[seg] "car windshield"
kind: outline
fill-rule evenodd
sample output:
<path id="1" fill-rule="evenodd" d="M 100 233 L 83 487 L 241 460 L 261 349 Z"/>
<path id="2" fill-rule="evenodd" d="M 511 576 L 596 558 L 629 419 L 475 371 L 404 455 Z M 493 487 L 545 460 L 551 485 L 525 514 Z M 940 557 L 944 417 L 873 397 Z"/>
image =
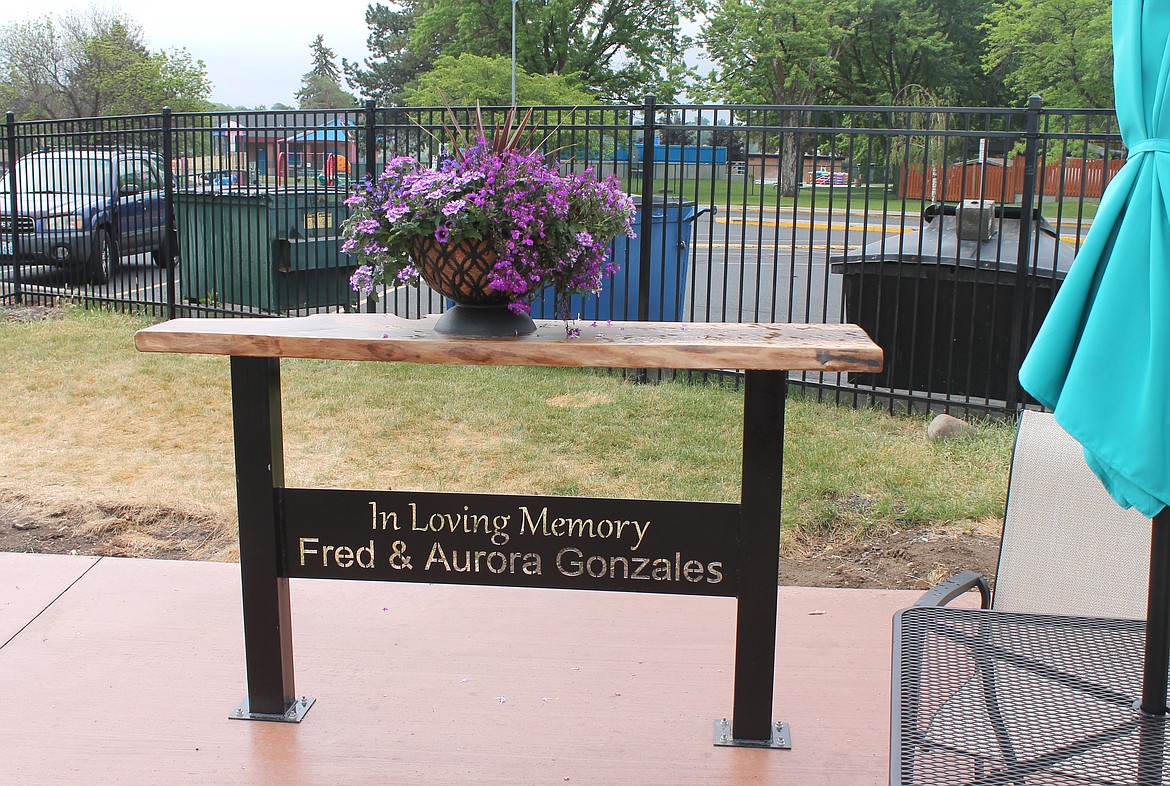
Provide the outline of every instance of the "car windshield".
<path id="1" fill-rule="evenodd" d="M 47 193 L 62 194 L 109 195 L 112 191 L 109 162 L 99 158 L 32 155 L 19 160 L 16 165 L 16 180 L 19 193 Z M 6 174 L 0 182 L 0 191 L 10 192 L 10 174 Z"/>

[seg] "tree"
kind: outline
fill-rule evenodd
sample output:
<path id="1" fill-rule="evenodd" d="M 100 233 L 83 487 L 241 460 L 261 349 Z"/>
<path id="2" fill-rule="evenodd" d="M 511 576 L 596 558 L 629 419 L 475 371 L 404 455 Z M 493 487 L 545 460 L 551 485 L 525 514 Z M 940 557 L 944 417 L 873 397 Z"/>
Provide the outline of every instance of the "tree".
<path id="1" fill-rule="evenodd" d="M 4 75 L 0 85 L 8 107 L 19 115 L 40 118 L 57 118 L 65 114 L 61 92 L 66 88 L 67 78 L 62 45 L 59 41 L 56 28 L 49 17 L 9 25 L 0 30 L 0 67 Z"/>
<path id="2" fill-rule="evenodd" d="M 814 104 L 835 78 L 843 33 L 835 11 L 842 0 L 716 0 L 701 34 L 701 41 L 716 66 L 709 76 L 706 92 L 710 95 L 742 103 L 769 104 Z"/>
<path id="3" fill-rule="evenodd" d="M 363 61 L 364 66 L 343 59 L 342 63 L 349 87 L 382 106 L 395 106 L 404 102 L 406 89 L 431 67 L 438 55 L 439 41 L 417 42 L 412 40 L 417 18 L 421 10 L 421 3 L 415 0 L 404 0 L 396 4 L 398 11 L 380 3 L 366 7 L 365 20 L 370 32 L 366 44 L 373 55 Z"/>
<path id="4" fill-rule="evenodd" d="M 897 104 L 909 108 L 898 127 L 908 132 L 886 141 L 886 159 L 891 166 L 897 167 L 900 173 L 898 179 L 903 194 L 909 178 L 922 176 L 929 179 L 929 195 L 931 202 L 938 202 L 939 174 L 947 162 L 949 140 L 942 133 L 946 124 L 946 114 L 929 110 L 942 108 L 939 98 L 923 87 L 911 84 L 897 98 Z"/>
<path id="5" fill-rule="evenodd" d="M 745 133 L 727 125 L 725 121 L 721 121 L 710 132 L 704 131 L 700 132 L 699 138 L 701 144 L 709 144 L 714 147 L 726 147 L 728 161 L 746 161 L 747 147 Z"/>
<path id="6" fill-rule="evenodd" d="M 353 106 L 358 100 L 340 86 L 340 73 L 335 62 L 335 53 L 325 46 L 322 35 L 318 35 L 310 45 L 312 60 L 312 69 L 301 77 L 301 89 L 295 94 L 300 110 L 315 110 L 340 108 Z"/>
<path id="7" fill-rule="evenodd" d="M 324 44 L 323 35 L 318 34 L 310 45 L 312 57 L 312 73 L 336 83 L 340 84 L 340 73 L 335 62 L 336 54 Z"/>
<path id="8" fill-rule="evenodd" d="M 980 64 L 983 51 L 982 26 L 993 0 L 860 0 L 841 15 L 841 26 L 844 30 L 833 93 L 844 103 L 867 105 L 891 105 L 914 84 L 957 105 L 984 105 L 997 102 L 999 84 L 983 71 Z"/>
<path id="9" fill-rule="evenodd" d="M 516 5 L 517 20 L 516 43 L 518 67 L 531 74 L 572 76 L 601 98 L 626 101 L 638 99 L 647 92 L 655 92 L 663 101 L 671 101 L 682 87 L 687 71 L 680 55 L 689 40 L 679 32 L 681 16 L 694 12 L 697 0 L 601 0 L 595 3 L 581 3 L 576 0 L 525 0 Z M 511 0 L 410 0 L 397 12 L 383 10 L 384 6 L 371 6 L 366 19 L 372 30 L 368 43 L 375 56 L 364 69 L 347 68 L 353 86 L 360 85 L 364 95 L 395 97 L 410 80 L 417 79 L 438 56 L 468 54 L 486 57 L 511 56 Z"/>
<path id="10" fill-rule="evenodd" d="M 681 114 L 676 111 L 672 111 L 657 123 L 659 141 L 666 145 L 689 145 L 695 143 L 695 131 L 685 128 Z"/>
<path id="11" fill-rule="evenodd" d="M 1049 106 L 1109 108 L 1113 107 L 1111 17 L 1109 0 L 1001 0 L 995 3 L 988 17 L 986 28 L 988 49 L 982 65 L 988 73 L 1001 76 L 1005 84 L 1022 98 L 1034 93 L 1042 95 Z"/>
<path id="12" fill-rule="evenodd" d="M 701 41 L 716 66 L 709 76 L 706 95 L 742 103 L 790 106 L 815 104 L 832 86 L 836 77 L 845 31 L 842 26 L 844 0 L 716 0 L 701 34 Z M 802 168 L 798 133 L 781 133 L 778 186 L 782 194 L 793 195 L 798 187 Z M 782 127 L 797 127 L 805 112 L 778 108 L 775 121 Z"/>
<path id="13" fill-rule="evenodd" d="M 302 110 L 313 110 L 343 108 L 354 106 L 357 100 L 352 94 L 344 90 L 338 83 L 313 73 L 309 72 L 302 77 L 301 88 L 295 95 L 298 102 L 298 108 Z"/>
<path id="14" fill-rule="evenodd" d="M 511 58 L 500 56 L 489 58 L 464 53 L 457 57 L 443 56 L 436 61 L 434 69 L 421 75 L 416 86 L 407 91 L 407 103 L 412 106 L 475 106 L 509 106 L 511 102 Z M 517 103 L 524 105 L 547 106 L 576 106 L 594 104 L 594 98 L 589 92 L 578 86 L 572 78 L 559 75 L 530 75 L 518 66 L 516 77 Z"/>
<path id="15" fill-rule="evenodd" d="M 204 64 L 183 50 L 149 52 L 139 23 L 126 16 L 93 8 L 88 13 L 63 15 L 56 24 L 49 16 L 0 28 L 0 70 L 9 89 L 1 94 L 17 98 L 12 110 L 39 118 L 88 117 L 155 112 L 166 104 L 179 111 L 199 111 L 208 108 L 211 89 Z"/>

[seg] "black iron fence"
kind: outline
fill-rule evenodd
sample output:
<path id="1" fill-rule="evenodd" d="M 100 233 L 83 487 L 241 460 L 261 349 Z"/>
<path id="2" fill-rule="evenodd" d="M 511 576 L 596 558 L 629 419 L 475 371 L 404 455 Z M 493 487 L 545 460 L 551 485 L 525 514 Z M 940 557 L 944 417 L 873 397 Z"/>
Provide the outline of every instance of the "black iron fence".
<path id="1" fill-rule="evenodd" d="M 534 108 L 535 137 L 568 169 L 618 176 L 639 202 L 638 237 L 614 242 L 620 271 L 600 294 L 573 303 L 583 328 L 598 320 L 650 319 L 689 322 L 849 322 L 861 324 L 886 351 L 886 371 L 868 375 L 803 374 L 792 383 L 838 400 L 900 408 L 1012 411 L 1025 401 L 1014 374 L 1095 213 L 1103 188 L 1125 160 L 1112 112 L 1044 108 L 1036 98 L 1024 109 L 778 106 L 658 106 L 651 96 L 640 106 Z M 355 261 L 340 252 L 339 232 L 350 187 L 400 154 L 436 164 L 448 151 L 448 110 L 365 107 L 327 112 L 171 113 L 131 117 L 23 122 L 8 114 L 0 156 L 6 174 L 0 198 L 0 303 L 46 304 L 65 300 L 143 311 L 157 315 L 285 315 L 327 310 L 375 309 L 413 318 L 444 309 L 444 302 L 426 288 L 389 288 L 375 302 L 361 301 L 348 285 Z M 551 317 L 551 298 L 536 299 L 533 315 Z M 500 122 L 506 109 L 483 109 L 485 124 Z M 457 109 L 455 121 L 466 126 L 470 112 Z"/>

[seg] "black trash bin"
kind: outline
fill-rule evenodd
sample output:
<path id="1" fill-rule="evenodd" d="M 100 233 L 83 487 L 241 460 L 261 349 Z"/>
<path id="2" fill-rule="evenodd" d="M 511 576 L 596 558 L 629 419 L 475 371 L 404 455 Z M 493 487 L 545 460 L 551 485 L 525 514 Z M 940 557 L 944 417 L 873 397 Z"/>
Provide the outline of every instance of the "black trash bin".
<path id="1" fill-rule="evenodd" d="M 842 274 L 846 321 L 860 325 L 885 352 L 883 372 L 851 374 L 850 381 L 898 391 L 918 391 L 1004 401 L 1017 384 L 1011 349 L 1018 286 L 1017 263 L 1022 214 L 1020 207 L 974 201 L 956 205 L 930 205 L 924 212 L 925 227 L 920 231 L 892 235 L 857 252 L 830 258 L 832 272 Z M 1034 338 L 1074 258 L 1074 246 L 1061 241 L 1052 225 L 1034 210 L 1024 296 L 1023 344 L 1016 365 Z"/>

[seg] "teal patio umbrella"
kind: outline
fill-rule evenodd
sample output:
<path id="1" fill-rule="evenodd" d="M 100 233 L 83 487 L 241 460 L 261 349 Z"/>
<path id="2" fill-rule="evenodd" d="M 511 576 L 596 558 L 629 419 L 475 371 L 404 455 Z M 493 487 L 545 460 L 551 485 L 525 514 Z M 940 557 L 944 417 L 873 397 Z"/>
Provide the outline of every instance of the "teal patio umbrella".
<path id="1" fill-rule="evenodd" d="M 1167 663 L 1170 656 L 1170 511 L 1170 425 L 1170 4 L 1163 0 L 1113 0 L 1114 79 L 1116 110 L 1121 134 L 1129 153 L 1126 163 L 1107 187 L 1091 228 L 1020 370 L 1020 382 L 1031 395 L 1054 411 L 1056 420 L 1083 445 L 1087 462 L 1117 502 L 1152 518 L 1151 562 L 1144 688 L 1140 707 L 1149 714 L 1166 714 Z"/>

